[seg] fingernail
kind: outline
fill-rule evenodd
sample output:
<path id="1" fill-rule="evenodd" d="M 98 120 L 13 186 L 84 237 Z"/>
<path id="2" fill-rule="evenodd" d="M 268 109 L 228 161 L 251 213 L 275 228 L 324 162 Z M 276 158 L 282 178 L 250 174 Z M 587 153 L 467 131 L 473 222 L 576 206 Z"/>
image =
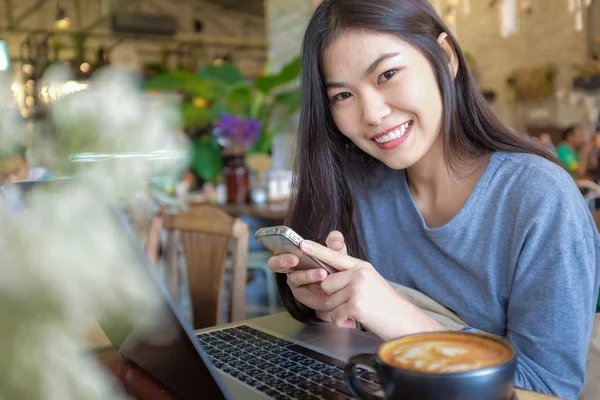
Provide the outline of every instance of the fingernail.
<path id="1" fill-rule="evenodd" d="M 353 328 L 354 326 L 354 320 L 350 319 L 347 319 L 342 325 L 342 327 L 347 328 Z"/>
<path id="2" fill-rule="evenodd" d="M 289 266 L 295 266 L 296 264 L 296 257 L 294 256 L 290 256 L 286 258 L 286 261 Z"/>
<path id="3" fill-rule="evenodd" d="M 339 240 L 336 240 L 331 243 L 331 248 L 334 250 L 341 250 L 344 246 L 344 242 Z"/>
<path id="4" fill-rule="evenodd" d="M 313 246 L 313 244 L 312 242 L 308 240 L 304 240 L 303 242 L 302 240 L 302 249 L 305 250 L 311 250 Z"/>
<path id="5" fill-rule="evenodd" d="M 326 277 L 326 271 L 322 270 L 318 270 L 315 272 L 317 280 L 318 279 L 322 279 Z"/>

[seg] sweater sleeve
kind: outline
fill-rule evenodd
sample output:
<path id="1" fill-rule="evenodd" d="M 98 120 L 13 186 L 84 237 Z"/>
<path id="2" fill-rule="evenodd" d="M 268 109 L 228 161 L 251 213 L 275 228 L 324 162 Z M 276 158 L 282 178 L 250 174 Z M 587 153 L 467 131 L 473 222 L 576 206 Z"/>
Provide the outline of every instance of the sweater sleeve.
<path id="1" fill-rule="evenodd" d="M 507 312 L 507 339 L 517 351 L 517 367 L 515 381 L 517 387 L 553 395 L 565 399 L 577 399 L 582 389 L 585 377 L 586 358 L 589 346 L 598 292 L 598 288 L 595 282 L 597 255 L 593 237 L 585 237 L 577 240 L 557 235 L 548 235 L 561 238 L 552 244 L 536 240 L 524 246 L 515 275 Z M 549 245 L 555 249 L 548 253 Z"/>

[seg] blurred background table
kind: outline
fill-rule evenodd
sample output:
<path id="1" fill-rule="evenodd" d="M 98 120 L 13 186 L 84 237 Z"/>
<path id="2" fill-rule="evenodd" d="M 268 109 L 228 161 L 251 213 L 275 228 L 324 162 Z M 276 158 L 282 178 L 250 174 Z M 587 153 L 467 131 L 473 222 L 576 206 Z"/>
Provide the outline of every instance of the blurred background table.
<path id="1" fill-rule="evenodd" d="M 289 208 L 289 203 L 269 203 L 262 205 L 257 205 L 251 204 L 247 205 L 243 204 L 229 204 L 219 205 L 218 207 L 224 210 L 230 215 L 238 217 L 244 216 L 272 220 L 282 221 L 286 218 Z"/>
<path id="2" fill-rule="evenodd" d="M 283 221 L 287 216 L 289 209 L 289 202 L 274 202 L 260 205 L 254 204 L 214 204 L 232 216 L 239 217 L 250 217 L 269 220 Z M 207 198 L 204 196 L 195 194 L 187 197 L 186 202 L 189 207 L 193 207 L 207 202 Z"/>

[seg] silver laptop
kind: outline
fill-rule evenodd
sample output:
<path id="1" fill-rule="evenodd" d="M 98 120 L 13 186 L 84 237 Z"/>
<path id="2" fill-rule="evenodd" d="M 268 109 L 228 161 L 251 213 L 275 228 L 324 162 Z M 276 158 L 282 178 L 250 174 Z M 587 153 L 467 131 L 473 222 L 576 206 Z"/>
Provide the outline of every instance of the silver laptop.
<path id="1" fill-rule="evenodd" d="M 157 294 L 163 301 L 163 317 L 160 326 L 153 331 L 134 329 L 124 332 L 99 321 L 108 338 L 126 360 L 137 365 L 173 391 L 181 399 L 215 398 L 250 399 L 347 399 L 351 397 L 343 381 L 343 368 L 345 360 L 358 353 L 373 353 L 381 341 L 373 335 L 355 330 L 337 328 L 331 324 L 305 325 L 296 321 L 286 313 L 279 314 L 193 332 L 191 326 L 182 316 L 165 286 L 148 260 L 126 219 L 119 212 L 117 217 L 136 248 L 142 263 L 153 279 Z M 371 393 L 380 388 L 374 373 L 360 369 L 363 384 Z M 171 340 L 155 340 L 166 336 Z"/>

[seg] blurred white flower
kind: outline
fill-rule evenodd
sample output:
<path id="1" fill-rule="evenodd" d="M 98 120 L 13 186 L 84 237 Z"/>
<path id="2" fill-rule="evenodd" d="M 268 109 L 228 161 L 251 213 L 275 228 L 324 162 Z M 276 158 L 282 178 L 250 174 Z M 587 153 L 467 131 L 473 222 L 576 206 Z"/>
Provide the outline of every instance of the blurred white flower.
<path id="1" fill-rule="evenodd" d="M 57 135 L 43 142 L 52 150 L 45 153 L 60 174 L 68 173 L 73 179 L 55 181 L 34 192 L 22 208 L 16 208 L 10 196 L 0 196 L 0 308 L 0 399 L 54 400 L 119 399 L 124 395 L 117 393 L 109 377 L 85 350 L 88 321 L 104 314 L 113 315 L 127 325 L 150 325 L 161 320 L 156 314 L 157 297 L 133 244 L 115 218 L 114 211 L 118 205 L 148 198 L 147 179 L 156 174 L 174 174 L 185 162 L 185 145 L 172 134 L 177 118 L 176 110 L 167 105 L 147 101 L 131 77 L 107 70 L 95 77 L 88 89 L 63 98 L 53 106 L 52 117 L 57 129 Z M 21 139 L 23 126 L 17 119 L 7 118 L 14 110 L 0 106 L 0 151 Z M 6 104 L 4 95 L 9 85 L 2 77 L 0 81 L 0 104 Z M 64 71 L 54 69 L 46 81 L 65 79 Z"/>

